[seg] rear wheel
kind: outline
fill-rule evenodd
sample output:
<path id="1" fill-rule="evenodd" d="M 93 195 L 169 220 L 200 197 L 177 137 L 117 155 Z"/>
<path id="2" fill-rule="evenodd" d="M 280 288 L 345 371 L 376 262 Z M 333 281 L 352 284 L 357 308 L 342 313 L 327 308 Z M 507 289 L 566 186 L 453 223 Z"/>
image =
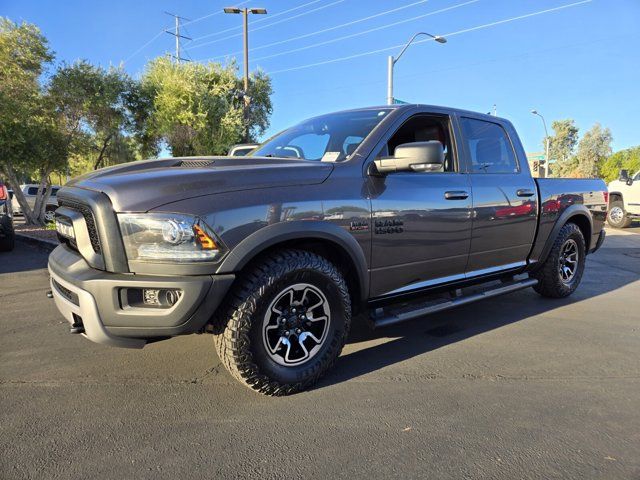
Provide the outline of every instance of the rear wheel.
<path id="1" fill-rule="evenodd" d="M 626 228 L 630 226 L 632 222 L 632 219 L 628 217 L 628 216 L 624 209 L 624 202 L 620 200 L 616 200 L 611 202 L 611 206 L 607 215 L 607 220 L 610 226 L 617 228 Z"/>
<path id="2" fill-rule="evenodd" d="M 351 316 L 351 304 L 346 282 L 337 268 L 325 258 L 307 251 L 285 250 L 268 255 L 241 275 L 229 297 L 228 304 L 222 308 L 214 324 L 215 333 L 214 342 L 221 361 L 233 376 L 248 387 L 266 395 L 286 395 L 309 388 L 331 367 L 341 352 L 349 331 Z"/>
<path id="3" fill-rule="evenodd" d="M 568 296 L 574 292 L 580 283 L 584 271 L 586 254 L 585 242 L 581 231 L 576 224 L 568 223 L 561 229 L 547 258 L 541 267 L 533 273 L 532 277 L 537 279 L 538 283 L 534 288 L 540 295 L 555 298 L 560 298 Z"/>

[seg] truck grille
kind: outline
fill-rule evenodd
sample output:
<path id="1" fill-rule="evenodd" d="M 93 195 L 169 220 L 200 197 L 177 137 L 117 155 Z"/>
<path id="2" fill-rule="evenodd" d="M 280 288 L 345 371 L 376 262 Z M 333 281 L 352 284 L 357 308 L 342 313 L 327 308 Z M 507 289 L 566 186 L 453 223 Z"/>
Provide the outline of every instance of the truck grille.
<path id="1" fill-rule="evenodd" d="M 95 219 L 91 210 L 88 206 L 68 199 L 58 198 L 59 205 L 78 211 L 84 216 L 92 247 L 95 253 L 101 253 L 101 248 L 95 221 Z"/>

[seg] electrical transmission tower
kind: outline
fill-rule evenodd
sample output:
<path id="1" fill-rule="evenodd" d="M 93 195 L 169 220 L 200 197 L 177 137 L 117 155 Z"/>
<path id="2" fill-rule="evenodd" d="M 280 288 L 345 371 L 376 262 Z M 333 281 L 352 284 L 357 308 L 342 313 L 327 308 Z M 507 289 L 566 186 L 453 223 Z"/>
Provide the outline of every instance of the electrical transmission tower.
<path id="1" fill-rule="evenodd" d="M 185 20 L 190 21 L 187 18 L 174 14 L 165 11 L 164 13 L 171 16 L 175 18 L 175 31 L 165 30 L 165 32 L 175 37 L 175 46 L 176 50 L 175 55 L 172 55 L 178 65 L 182 60 L 189 61 L 189 60 L 181 57 L 180 52 L 180 39 L 191 40 L 191 38 L 180 34 L 180 21 Z"/>

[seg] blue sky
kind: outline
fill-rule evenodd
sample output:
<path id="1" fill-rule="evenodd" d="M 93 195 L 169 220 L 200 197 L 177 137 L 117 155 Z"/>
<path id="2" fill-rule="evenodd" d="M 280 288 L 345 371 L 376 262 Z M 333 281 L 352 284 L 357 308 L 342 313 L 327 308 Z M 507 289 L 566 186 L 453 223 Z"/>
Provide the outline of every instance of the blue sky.
<path id="1" fill-rule="evenodd" d="M 443 45 L 431 41 L 414 44 L 396 65 L 395 96 L 405 101 L 452 106 L 488 113 L 496 103 L 498 115 L 511 119 L 520 133 L 527 151 L 540 151 L 543 131 L 540 119 L 529 112 L 534 107 L 544 115 L 549 125 L 553 119 L 574 118 L 583 133 L 596 121 L 612 130 L 615 150 L 640 145 L 640 4 L 638 0 L 303 0 L 238 0 L 235 4 L 268 8 L 269 16 L 250 16 L 251 68 L 259 67 L 272 74 L 274 90 L 274 110 L 268 135 L 307 117 L 341 109 L 385 103 L 386 89 L 386 56 L 397 52 L 414 32 L 423 31 L 446 36 L 449 42 Z M 37 24 L 49 40 L 58 60 L 72 61 L 81 58 L 106 66 L 127 60 L 124 68 L 133 75 L 139 75 L 148 59 L 174 49 L 174 37 L 160 31 L 173 26 L 173 19 L 162 12 L 169 11 L 196 21 L 187 24 L 181 32 L 197 40 L 184 43 L 185 55 L 197 61 L 213 57 L 223 62 L 242 49 L 241 16 L 220 14 L 223 6 L 234 6 L 234 1 L 210 0 L 176 0 L 88 2 L 84 1 L 0 0 L 0 15 Z"/>

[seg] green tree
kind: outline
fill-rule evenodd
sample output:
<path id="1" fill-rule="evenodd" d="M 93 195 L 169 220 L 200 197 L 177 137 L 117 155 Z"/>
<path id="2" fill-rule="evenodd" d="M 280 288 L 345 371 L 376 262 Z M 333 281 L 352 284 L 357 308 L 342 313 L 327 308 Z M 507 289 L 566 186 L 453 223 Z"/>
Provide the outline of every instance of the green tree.
<path id="1" fill-rule="evenodd" d="M 575 147 L 578 142 L 578 127 L 576 127 L 573 119 L 565 119 L 552 122 L 552 127 L 554 134 L 550 136 L 549 153 L 549 158 L 556 161 L 552 168 L 554 176 L 568 176 L 575 168 L 575 164 L 574 153 Z"/>
<path id="2" fill-rule="evenodd" d="M 618 178 L 621 169 L 627 169 L 630 175 L 640 171 L 640 145 L 623 150 L 617 152 L 605 159 L 600 166 L 600 176 L 608 183 Z"/>
<path id="3" fill-rule="evenodd" d="M 224 154 L 231 145 L 242 140 L 244 129 L 243 100 L 237 96 L 241 83 L 236 74 L 236 67 L 232 64 L 225 67 L 213 62 L 206 64 L 190 63 L 176 64 L 167 57 L 160 57 L 150 62 L 143 75 L 141 89 L 142 96 L 151 99 L 152 110 L 148 118 L 144 119 L 146 138 L 165 141 L 175 156 Z M 268 119 L 272 110 L 270 96 L 272 91 L 270 79 L 262 73 L 255 73 L 250 80 L 250 108 L 246 119 L 252 139 L 261 134 L 268 126 Z"/>
<path id="4" fill-rule="evenodd" d="M 608 128 L 604 128 L 597 122 L 590 130 L 585 133 L 578 145 L 576 157 L 577 165 L 575 172 L 581 177 L 594 178 L 599 176 L 599 167 L 611 154 L 611 145 L 612 137 L 611 132 Z"/>
<path id="5" fill-rule="evenodd" d="M 52 61 L 53 56 L 44 37 L 34 25 L 23 23 L 19 25 L 5 18 L 0 18 L 0 171 L 14 191 L 28 224 L 42 224 L 45 205 L 51 189 L 49 175 L 66 161 L 66 147 L 58 129 L 55 113 L 50 102 L 42 93 L 39 78 L 47 64 Z M 30 208 L 19 187 L 21 178 L 36 178 L 40 186 L 34 208 Z"/>
<path id="6" fill-rule="evenodd" d="M 91 159 L 93 170 L 108 165 L 136 159 L 134 154 L 122 156 L 122 137 L 134 128 L 135 116 L 139 107 L 135 98 L 136 82 L 127 75 L 123 70 L 115 68 L 106 69 L 92 65 L 85 61 L 78 61 L 70 65 L 66 64 L 59 66 L 49 81 L 47 91 L 60 117 L 60 124 L 67 137 L 70 152 L 73 157 L 85 160 Z"/>

